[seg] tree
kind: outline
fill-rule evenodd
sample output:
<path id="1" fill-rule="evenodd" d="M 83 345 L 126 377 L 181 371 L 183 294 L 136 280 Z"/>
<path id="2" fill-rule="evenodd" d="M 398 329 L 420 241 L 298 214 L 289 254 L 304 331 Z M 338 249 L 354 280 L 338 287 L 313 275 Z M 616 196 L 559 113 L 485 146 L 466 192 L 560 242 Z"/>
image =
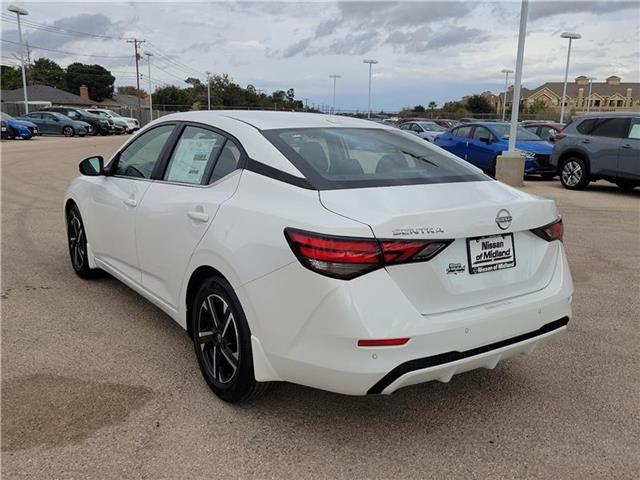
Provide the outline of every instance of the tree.
<path id="1" fill-rule="evenodd" d="M 481 95 L 475 94 L 470 97 L 467 101 L 467 108 L 473 113 L 490 113 L 494 111 L 494 110 L 490 103 Z"/>
<path id="2" fill-rule="evenodd" d="M 81 85 L 85 85 L 88 87 L 90 98 L 99 101 L 112 97 L 114 90 L 114 85 L 115 77 L 106 69 L 100 65 L 95 64 L 91 65 L 79 63 L 72 63 L 67 67 L 66 78 L 66 87 L 67 91 L 78 94 Z"/>
<path id="3" fill-rule="evenodd" d="M 432 111 L 436 109 L 437 107 L 437 103 L 434 101 L 430 101 L 428 105 L 428 108 Z"/>
<path id="4" fill-rule="evenodd" d="M 165 110 L 186 111 L 191 109 L 192 103 L 191 93 L 189 89 L 183 89 L 172 85 L 159 88 L 152 95 L 154 107 L 158 107 Z"/>
<path id="5" fill-rule="evenodd" d="M 464 104 L 462 102 L 456 101 L 451 101 L 445 103 L 442 108 L 442 111 L 449 113 L 466 113 L 467 111 Z"/>
<path id="6" fill-rule="evenodd" d="M 38 58 L 28 69 L 28 75 L 32 83 L 37 84 L 41 84 L 61 89 L 66 88 L 65 70 L 52 60 L 45 58 Z"/>
<path id="7" fill-rule="evenodd" d="M 413 107 L 413 112 L 418 112 L 422 113 L 426 111 L 424 106 L 420 105 L 417 105 Z"/>
<path id="8" fill-rule="evenodd" d="M 2 89 L 6 89 L 8 90 L 20 88 L 22 87 L 22 81 L 20 67 L 14 67 L 3 65 L 0 68 L 0 82 L 2 86 Z"/>
<path id="9" fill-rule="evenodd" d="M 544 114 L 550 111 L 549 107 L 541 100 L 540 99 L 536 99 L 533 103 L 526 108 L 526 112 L 532 114 Z"/>
<path id="10" fill-rule="evenodd" d="M 128 95 L 132 95 L 140 98 L 144 98 L 147 94 L 143 89 L 138 90 L 135 86 L 121 86 L 117 87 L 117 94 Z"/>

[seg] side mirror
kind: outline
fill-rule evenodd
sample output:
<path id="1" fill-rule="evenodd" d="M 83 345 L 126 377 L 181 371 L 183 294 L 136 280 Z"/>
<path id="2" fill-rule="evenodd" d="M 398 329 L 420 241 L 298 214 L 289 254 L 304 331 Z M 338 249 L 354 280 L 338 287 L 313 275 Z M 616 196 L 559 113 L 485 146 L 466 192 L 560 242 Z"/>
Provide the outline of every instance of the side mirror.
<path id="1" fill-rule="evenodd" d="M 103 161 L 104 161 L 102 156 L 94 156 L 84 159 L 79 165 L 79 170 L 82 175 L 89 176 L 98 176 L 103 174 Z"/>

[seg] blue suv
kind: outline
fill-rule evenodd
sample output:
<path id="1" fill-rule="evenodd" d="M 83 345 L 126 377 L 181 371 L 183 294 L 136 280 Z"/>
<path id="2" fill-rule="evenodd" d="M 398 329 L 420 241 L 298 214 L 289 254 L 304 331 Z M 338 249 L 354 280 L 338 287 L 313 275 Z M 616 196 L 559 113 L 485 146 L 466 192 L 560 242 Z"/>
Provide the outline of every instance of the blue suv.
<path id="1" fill-rule="evenodd" d="M 496 157 L 508 149 L 508 143 L 510 124 L 505 122 L 475 122 L 456 127 L 438 137 L 435 143 L 439 146 L 456 155 L 490 174 L 495 174 Z M 519 125 L 516 140 L 516 148 L 525 155 L 525 174 L 539 174 L 545 179 L 552 179 L 556 174 L 556 168 L 550 164 L 550 157 L 554 145 Z"/>

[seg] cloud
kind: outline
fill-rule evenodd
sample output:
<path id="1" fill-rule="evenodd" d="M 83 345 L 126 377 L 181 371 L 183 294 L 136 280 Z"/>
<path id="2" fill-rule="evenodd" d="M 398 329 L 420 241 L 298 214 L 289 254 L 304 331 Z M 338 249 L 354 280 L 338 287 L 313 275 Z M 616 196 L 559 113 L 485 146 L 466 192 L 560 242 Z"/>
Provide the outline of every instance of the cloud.
<path id="1" fill-rule="evenodd" d="M 348 55 L 362 55 L 372 50 L 379 42 L 381 36 L 378 32 L 372 31 L 355 34 L 349 34 L 332 42 L 329 47 L 321 51 L 322 53 L 326 53 Z"/>
<path id="2" fill-rule="evenodd" d="M 297 55 L 305 51 L 310 44 L 313 40 L 312 36 L 298 41 L 292 44 L 286 48 L 282 50 L 274 52 L 276 54 L 273 56 L 278 56 L 284 58 L 289 58 Z"/>
<path id="3" fill-rule="evenodd" d="M 469 43 L 477 43 L 487 40 L 489 37 L 488 33 L 480 29 L 463 27 L 455 27 L 442 32 L 432 37 L 427 43 L 427 49 L 435 49 Z"/>
<path id="4" fill-rule="evenodd" d="M 317 26 L 315 30 L 315 37 L 318 38 L 326 36 L 332 34 L 340 24 L 342 20 L 335 18 L 333 18 L 328 20 L 324 21 Z"/>
<path id="5" fill-rule="evenodd" d="M 601 14 L 605 14 L 633 8 L 638 9 L 638 2 L 634 1 L 572 1 L 546 2 L 539 1 L 532 2 L 529 13 L 529 19 L 532 20 L 563 14 L 569 13 L 574 15 L 580 13 Z"/>

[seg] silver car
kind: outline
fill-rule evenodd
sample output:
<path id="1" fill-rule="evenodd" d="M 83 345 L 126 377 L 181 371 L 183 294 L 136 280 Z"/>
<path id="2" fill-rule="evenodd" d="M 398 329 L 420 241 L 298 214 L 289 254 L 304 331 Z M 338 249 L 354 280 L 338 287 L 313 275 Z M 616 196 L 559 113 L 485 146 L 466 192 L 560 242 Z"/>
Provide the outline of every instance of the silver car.
<path id="1" fill-rule="evenodd" d="M 575 190 L 585 188 L 589 182 L 603 179 L 615 183 L 621 188 L 627 190 L 640 186 L 640 113 L 625 112 L 607 113 L 596 113 L 573 118 L 557 136 L 550 162 L 557 170 L 564 188 Z"/>
<path id="2" fill-rule="evenodd" d="M 408 131 L 432 143 L 435 143 L 436 138 L 448 130 L 432 121 L 414 121 L 401 124 L 399 128 L 402 130 Z"/>

